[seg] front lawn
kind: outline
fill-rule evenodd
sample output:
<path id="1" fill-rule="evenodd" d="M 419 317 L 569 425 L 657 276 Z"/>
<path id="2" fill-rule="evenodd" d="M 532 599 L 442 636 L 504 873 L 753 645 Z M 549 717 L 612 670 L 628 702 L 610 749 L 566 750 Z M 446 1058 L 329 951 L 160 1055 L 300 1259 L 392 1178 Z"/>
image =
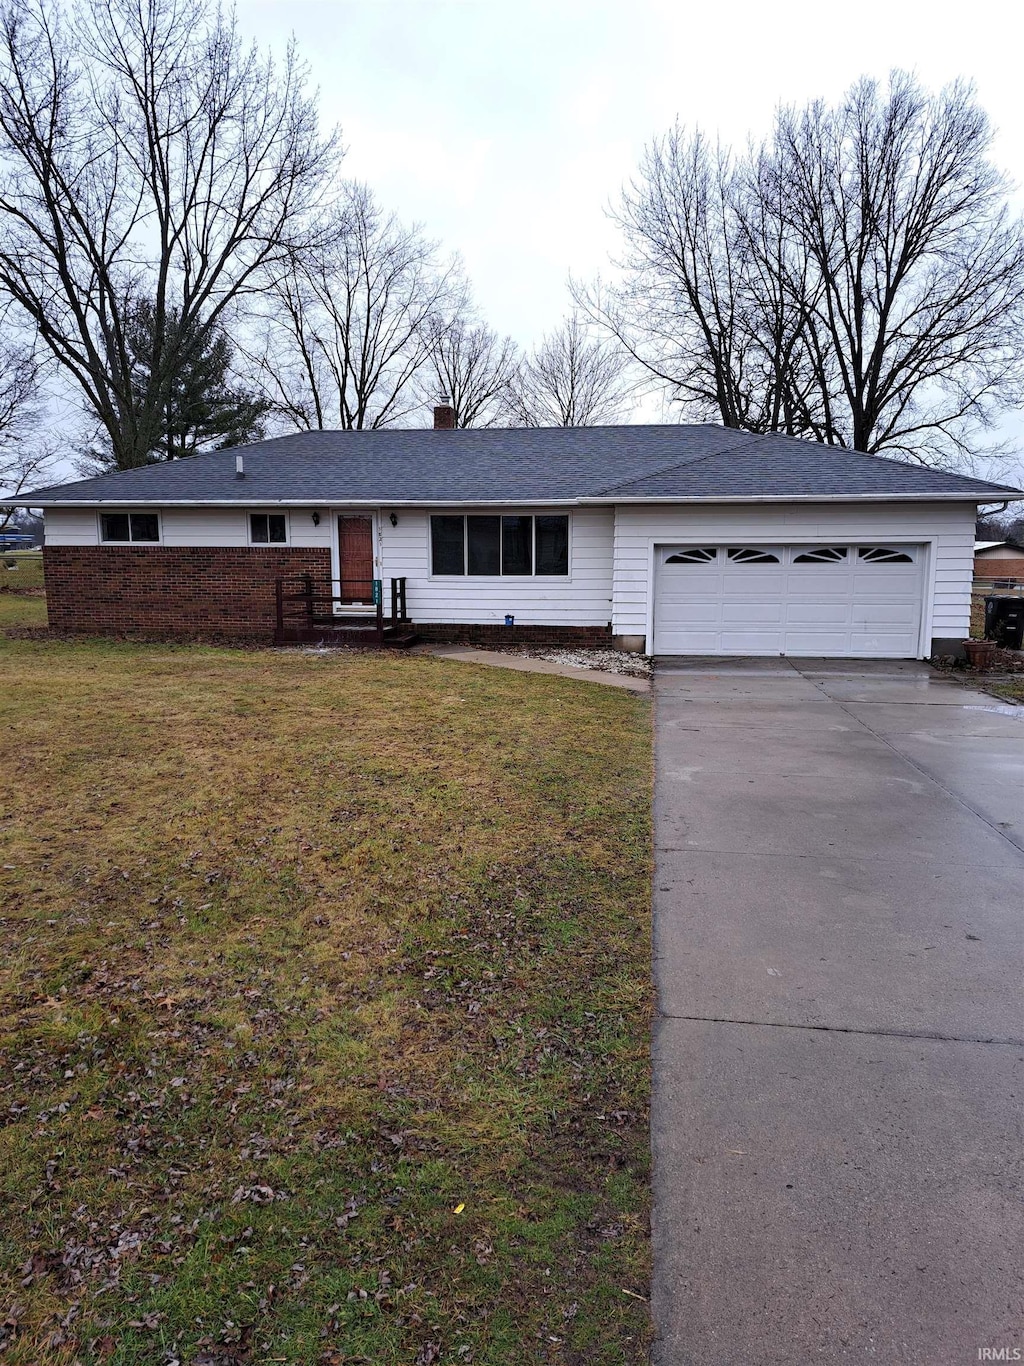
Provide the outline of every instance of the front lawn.
<path id="1" fill-rule="evenodd" d="M 6 687 L 0 702 L 0 915 L 4 953 L 0 969 L 0 1355 L 5 1365 L 185 1363 L 629 1363 L 647 1359 L 650 747 L 648 703 L 621 690 L 420 657 L 252 652 L 0 639 Z"/>
<path id="2" fill-rule="evenodd" d="M 42 593 L 24 594 L 9 592 L 0 592 L 0 632 L 9 627 L 45 627 L 47 623 L 46 597 Z M 5 659 L 4 663 L 10 668 L 10 661 Z"/>

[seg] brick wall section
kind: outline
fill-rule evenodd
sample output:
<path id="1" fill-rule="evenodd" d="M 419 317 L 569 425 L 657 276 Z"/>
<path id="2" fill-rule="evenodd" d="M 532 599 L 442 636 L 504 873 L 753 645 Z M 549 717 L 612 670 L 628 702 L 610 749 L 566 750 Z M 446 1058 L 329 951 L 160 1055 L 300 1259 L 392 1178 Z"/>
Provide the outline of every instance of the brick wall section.
<path id="1" fill-rule="evenodd" d="M 1005 559 L 985 558 L 975 558 L 974 565 L 974 578 L 987 580 L 994 579 L 1015 578 L 1019 582 L 1024 583 L 1024 558 Z"/>
<path id="2" fill-rule="evenodd" d="M 142 546 L 44 547 L 44 568 L 49 624 L 54 631 L 138 637 L 165 640 L 233 640 L 272 644 L 276 621 L 275 582 L 278 577 L 312 573 L 319 589 L 326 592 L 331 570 L 329 550 L 320 548 L 266 547 L 232 548 Z M 424 640 L 468 644 L 610 645 L 611 626 L 568 626 L 414 623 L 413 629 Z"/>
<path id="3" fill-rule="evenodd" d="M 278 577 L 313 573 L 320 581 L 331 576 L 330 552 L 323 548 L 263 547 L 240 548 L 109 546 L 77 547 L 45 546 L 44 567 L 49 625 L 54 631 L 139 636 L 151 639 L 210 640 L 220 639 L 272 643 L 276 620 L 275 582 Z"/>
<path id="4" fill-rule="evenodd" d="M 601 626 L 517 625 L 508 628 L 502 624 L 435 624 L 414 622 L 413 630 L 424 640 L 460 644 L 483 644 L 492 645 L 533 644 L 573 646 L 610 646 L 612 637 L 610 624 Z"/>

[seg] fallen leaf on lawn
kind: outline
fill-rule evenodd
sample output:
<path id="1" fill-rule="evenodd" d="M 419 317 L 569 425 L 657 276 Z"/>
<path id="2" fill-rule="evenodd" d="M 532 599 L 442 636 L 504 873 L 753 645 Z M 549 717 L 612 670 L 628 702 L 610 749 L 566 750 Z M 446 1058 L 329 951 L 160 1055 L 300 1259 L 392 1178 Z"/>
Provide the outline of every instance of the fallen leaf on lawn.
<path id="1" fill-rule="evenodd" d="M 135 1328 L 144 1328 L 150 1330 L 156 1329 L 166 1316 L 162 1313 L 156 1312 L 152 1312 L 143 1316 L 139 1319 L 129 1321 L 129 1326 Z"/>
<path id="2" fill-rule="evenodd" d="M 453 1213 L 457 1214 L 461 1214 L 464 1210 L 465 1206 L 464 1202 L 460 1202 L 459 1204 L 454 1207 Z"/>

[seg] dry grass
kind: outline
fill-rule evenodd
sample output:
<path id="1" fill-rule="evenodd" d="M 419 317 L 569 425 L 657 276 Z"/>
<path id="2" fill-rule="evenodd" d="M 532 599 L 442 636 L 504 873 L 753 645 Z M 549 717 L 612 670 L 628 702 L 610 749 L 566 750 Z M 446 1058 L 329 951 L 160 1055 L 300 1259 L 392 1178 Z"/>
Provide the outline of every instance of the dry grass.
<path id="1" fill-rule="evenodd" d="M 45 627 L 47 623 L 46 601 L 42 594 L 17 594 L 9 592 L 0 592 L 0 630 L 10 627 Z"/>
<path id="2" fill-rule="evenodd" d="M 994 680 L 986 680 L 983 685 L 985 691 L 1014 702 L 1024 703 L 1024 676 L 1018 678 Z"/>
<path id="3" fill-rule="evenodd" d="M 645 701 L 617 690 L 424 658 L 285 654 L 0 640 L 5 675 L 19 680 L 0 700 L 2 959 L 0 967 L 0 1355 L 6 1363 L 220 1363 L 639 1362 L 646 1359 L 648 1274 L 649 720 Z"/>

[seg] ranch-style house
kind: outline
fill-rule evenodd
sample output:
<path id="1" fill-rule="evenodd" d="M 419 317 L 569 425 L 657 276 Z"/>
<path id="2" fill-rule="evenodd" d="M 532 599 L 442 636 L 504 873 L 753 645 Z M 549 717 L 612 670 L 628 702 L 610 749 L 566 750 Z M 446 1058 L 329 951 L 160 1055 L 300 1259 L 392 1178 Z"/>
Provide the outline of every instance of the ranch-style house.
<path id="1" fill-rule="evenodd" d="M 910 658 L 957 653 L 968 633 L 977 505 L 1024 497 L 1017 489 L 802 440 L 704 425 L 454 430 L 450 406 L 440 404 L 433 429 L 306 432 L 30 492 L 15 501 L 45 510 L 44 564 L 51 629 L 155 638 L 406 643 L 417 637 L 429 640 L 604 643 L 657 654 Z"/>

